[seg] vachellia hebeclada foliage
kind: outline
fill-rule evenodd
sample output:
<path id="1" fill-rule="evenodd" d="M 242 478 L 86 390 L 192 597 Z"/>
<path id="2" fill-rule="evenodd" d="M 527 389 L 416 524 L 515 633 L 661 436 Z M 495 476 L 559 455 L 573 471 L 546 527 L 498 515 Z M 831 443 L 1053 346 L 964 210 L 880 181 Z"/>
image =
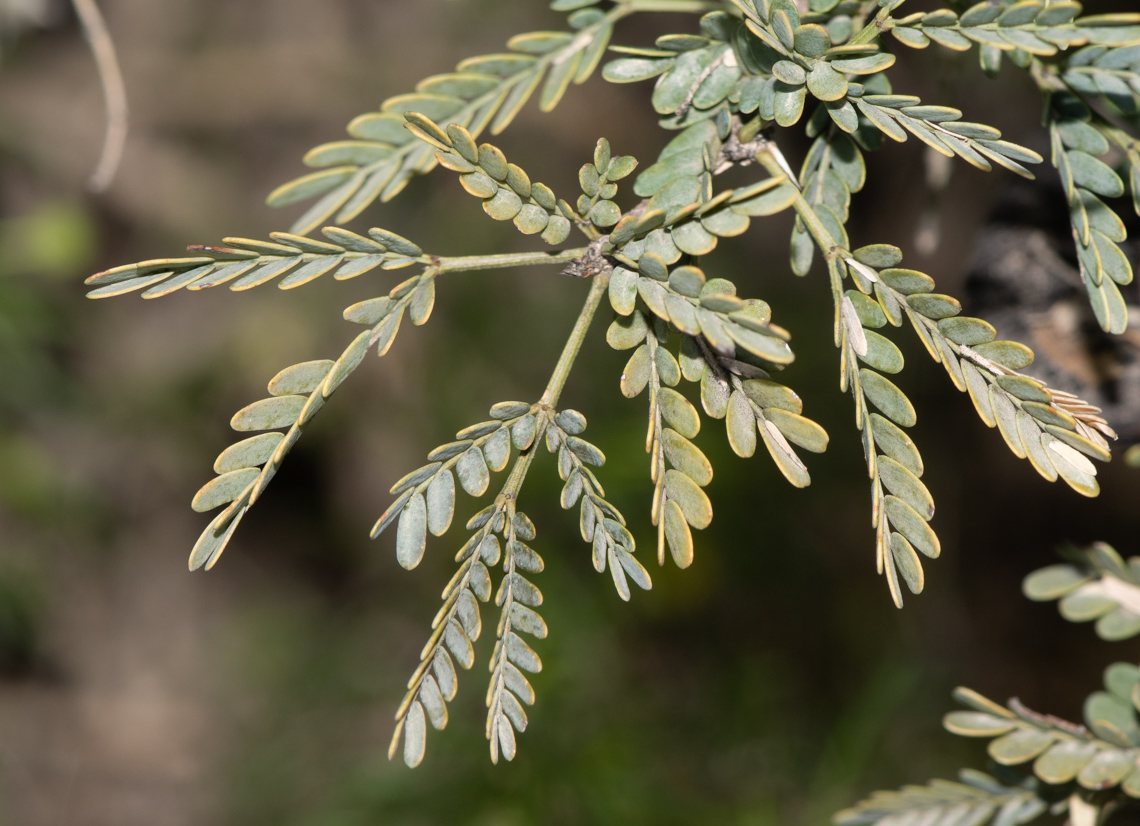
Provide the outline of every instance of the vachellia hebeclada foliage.
<path id="1" fill-rule="evenodd" d="M 1099 826 L 1114 812 L 1140 799 L 1140 666 L 1118 661 L 1105 670 L 1103 691 L 1094 692 L 1085 699 L 1083 725 L 1029 709 L 1015 697 L 1002 706 L 967 688 L 955 689 L 954 698 L 969 709 L 949 713 L 943 720 L 945 728 L 956 735 L 989 739 L 987 750 L 996 777 L 968 768 L 961 773 L 960 782 L 933 780 L 926 786 L 907 786 L 898 791 L 880 792 L 834 817 L 836 826 L 938 824 L 1016 826 L 1046 814 L 1067 814 L 1070 826 Z M 1138 609 L 1140 557 L 1124 561 L 1109 545 L 1098 543 L 1089 548 L 1063 551 L 1074 563 L 1050 566 L 1025 578 L 1024 593 L 1035 601 L 1062 598 L 1061 615 L 1076 622 L 1098 618 L 1097 633 L 1105 639 L 1124 639 L 1140 632 L 1140 616 L 1128 608 Z"/>
<path id="2" fill-rule="evenodd" d="M 852 198 L 865 184 L 864 153 L 910 137 L 981 170 L 1001 169 L 1032 178 L 1027 168 L 1044 160 L 959 111 L 895 92 L 885 73 L 895 62 L 884 35 L 908 47 L 938 45 L 963 52 L 976 45 L 989 72 L 1004 56 L 1029 71 L 1045 97 L 1054 161 L 1072 206 L 1074 237 L 1093 306 L 1106 329 L 1119 330 L 1126 318 L 1117 285 L 1132 278 L 1120 246 L 1124 225 L 1101 198 L 1140 190 L 1140 148 L 1130 132 L 1140 109 L 1140 14 L 1083 17 L 1077 2 L 983 2 L 960 15 L 948 9 L 897 16 L 900 1 L 811 0 L 807 13 L 788 0 L 555 0 L 553 10 L 568 12 L 566 30 L 516 35 L 505 52 L 465 59 L 450 73 L 431 77 L 348 125 L 352 140 L 323 144 L 304 157 L 316 171 L 279 188 L 269 198 L 274 206 L 316 199 L 288 233 L 273 233 L 268 241 L 227 237 L 217 246 L 193 246 L 187 258 L 151 260 L 106 271 L 89 278 L 93 298 L 140 291 L 145 299 L 228 284 L 233 291 L 274 282 L 290 290 L 326 275 L 338 280 L 412 267 L 414 276 L 345 311 L 345 319 L 365 327 L 337 358 L 291 365 L 269 381 L 269 395 L 233 416 L 232 427 L 252 435 L 225 450 L 214 465 L 218 475 L 193 498 L 199 512 L 220 509 L 191 552 L 190 568 L 215 563 L 314 415 L 374 348 L 383 357 L 407 317 L 416 326 L 429 320 L 440 280 L 451 273 L 543 264 L 593 282 L 547 387 L 537 401 L 493 405 L 488 418 L 430 453 L 426 465 L 401 478 L 373 536 L 394 525 L 397 559 L 407 569 L 420 563 L 429 534 L 442 537 L 452 522 L 458 488 L 474 498 L 492 490 L 492 474 L 507 473 L 491 503 L 467 524 L 454 575 L 398 714 L 393 754 L 401 742 L 408 765 L 418 765 L 425 751 L 426 727 L 447 725 L 447 702 L 456 695 L 456 664 L 469 669 L 492 593 L 499 611 L 487 698 L 491 758 L 513 755 L 534 695 L 525 673 L 541 669 L 541 659 L 522 635 L 542 640 L 547 627 L 539 615 L 542 595 L 531 579 L 542 570 L 532 522 L 518 509 L 531 464 L 543 444 L 556 457 L 564 508 L 578 508 L 582 537 L 599 572 L 608 568 L 619 596 L 652 584 L 621 511 L 608 501 L 597 471 L 605 455 L 585 438 L 586 417 L 559 404 L 562 390 L 599 306 L 607 300 L 615 316 L 605 336 L 614 349 L 632 351 L 619 380 L 620 392 L 648 398 L 647 448 L 658 561 L 693 562 L 694 537 L 713 518 L 705 490 L 714 470 L 695 441 L 704 419 L 723 419 L 732 451 L 750 457 L 762 443 L 779 471 L 795 487 L 811 482 L 804 454 L 826 449 L 829 435 L 804 414 L 801 398 L 776 376 L 794 360 L 788 335 L 761 298 L 742 298 L 732 280 L 707 276 L 703 263 L 723 238 L 743 235 L 753 220 L 792 210 L 791 269 L 807 275 L 818 255 L 832 292 L 840 387 L 852 395 L 872 493 L 877 565 L 900 606 L 903 584 L 916 594 L 924 588 L 922 557 L 939 556 L 940 543 L 930 524 L 935 508 L 918 448 L 905 430 L 916 423 L 916 410 L 893 377 L 905 367 L 891 329 L 907 325 L 1017 456 L 1088 497 L 1099 492 L 1093 460 L 1107 461 L 1112 433 L 1100 410 L 1023 372 L 1034 358 L 1025 345 L 1000 339 L 985 320 L 961 316 L 959 301 L 938 292 L 931 277 L 903 266 L 903 253 L 891 243 L 854 244 L 847 238 Z M 674 132 L 654 162 L 632 179 L 631 193 L 618 194 L 638 165 L 602 140 L 579 173 L 580 195 L 561 199 L 490 145 L 480 133 L 500 134 L 535 94 L 542 111 L 594 74 L 607 50 L 615 54 L 600 74 L 612 83 L 657 79 L 649 101 L 664 129 Z M 442 256 L 384 228 L 361 233 L 324 225 L 321 240 L 307 236 L 321 224 L 345 224 L 375 200 L 391 200 L 414 177 L 439 165 L 456 174 L 491 217 L 559 249 L 485 256 Z M 639 13 L 693 12 L 695 25 L 650 47 L 617 45 L 611 41 L 620 19 Z M 988 781 L 927 794 L 964 795 L 980 809 L 1038 804 L 1025 787 L 1007 789 Z M 794 170 L 778 146 L 782 130 L 803 123 L 813 143 L 800 169 Z M 752 182 L 730 189 L 717 186 L 717 177 L 734 166 L 755 170 Z M 571 233 L 582 236 L 582 246 L 564 247 Z"/>

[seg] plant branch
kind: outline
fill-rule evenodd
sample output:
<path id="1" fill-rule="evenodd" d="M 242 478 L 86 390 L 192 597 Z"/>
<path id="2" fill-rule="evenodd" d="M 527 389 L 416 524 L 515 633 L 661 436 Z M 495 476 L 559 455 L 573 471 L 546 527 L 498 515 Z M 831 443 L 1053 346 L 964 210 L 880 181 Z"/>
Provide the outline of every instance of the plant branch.
<path id="1" fill-rule="evenodd" d="M 725 3 L 702 0 L 625 0 L 616 9 L 627 9 L 626 14 L 638 12 L 670 12 L 702 14 L 706 12 L 720 10 L 725 7 Z"/>
<path id="2" fill-rule="evenodd" d="M 607 271 L 594 277 L 591 287 L 576 323 L 569 337 L 539 404 L 551 408 L 555 407 L 583 343 L 588 329 L 607 290 L 610 276 Z"/>
<path id="3" fill-rule="evenodd" d="M 804 197 L 797 176 L 791 172 L 791 168 L 777 145 L 770 141 L 762 141 L 755 157 L 771 176 L 785 176 L 798 192 L 794 205 L 797 215 L 801 218 L 823 253 L 829 258 L 835 257 L 840 251 L 836 240 L 831 235 L 814 210 Z"/>
<path id="4" fill-rule="evenodd" d="M 462 272 L 508 268 L 508 267 L 566 264 L 586 254 L 588 248 L 583 247 L 555 252 L 536 252 L 475 256 L 439 257 L 435 263 L 438 272 Z"/>
<path id="5" fill-rule="evenodd" d="M 884 9 L 873 17 L 865 22 L 864 26 L 850 42 L 850 45 L 868 44 L 892 28 L 894 24 L 887 10 Z M 860 13 L 860 18 L 864 19 L 876 9 L 878 4 L 874 2 L 867 2 Z"/>
<path id="6" fill-rule="evenodd" d="M 72 0 L 75 9 L 92 52 L 102 86 L 106 107 L 107 123 L 102 153 L 96 168 L 88 182 L 89 190 L 96 193 L 105 192 L 113 179 L 121 160 L 128 129 L 128 105 L 126 91 L 115 48 L 102 15 L 94 0 Z"/>

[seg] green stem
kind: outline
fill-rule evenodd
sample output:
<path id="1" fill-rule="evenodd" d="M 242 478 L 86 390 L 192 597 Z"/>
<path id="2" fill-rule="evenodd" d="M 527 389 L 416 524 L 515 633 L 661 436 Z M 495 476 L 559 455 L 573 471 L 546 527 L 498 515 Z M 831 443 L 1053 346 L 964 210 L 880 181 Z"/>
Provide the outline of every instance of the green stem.
<path id="1" fill-rule="evenodd" d="M 589 293 L 549 381 L 546 389 L 537 406 L 545 409 L 538 414 L 539 423 L 531 446 L 519 455 L 500 493 L 503 503 L 516 502 L 528 471 L 537 453 L 551 419 L 548 411 L 555 407 L 583 343 L 589 327 L 608 288 L 609 274 L 604 272 L 594 277 Z"/>
<path id="2" fill-rule="evenodd" d="M 878 38 L 884 33 L 894 27 L 893 21 L 888 17 L 881 19 L 878 15 L 868 21 L 862 30 L 850 41 L 849 45 L 858 45 L 867 44 Z"/>
<path id="3" fill-rule="evenodd" d="M 609 273 L 602 273 L 594 276 L 589 293 L 564 348 L 539 404 L 549 407 L 555 407 L 584 341 L 587 331 L 608 288 Z"/>
<path id="4" fill-rule="evenodd" d="M 509 475 L 501 490 L 499 497 L 502 503 L 500 509 L 507 510 L 506 502 L 516 502 L 519 495 L 529 469 L 537 453 L 545 431 L 545 426 L 541 424 L 535 435 L 533 443 L 517 457 Z M 539 420 L 544 423 L 548 420 L 544 417 Z"/>
<path id="5" fill-rule="evenodd" d="M 820 248 L 829 258 L 835 254 L 838 248 L 837 243 L 820 219 L 811 205 L 803 195 L 796 178 L 788 176 L 787 170 L 791 168 L 777 146 L 769 141 L 756 153 L 756 158 L 770 175 L 775 176 L 789 177 L 789 182 L 797 188 L 798 193 L 793 206 Z"/>
<path id="6" fill-rule="evenodd" d="M 512 267 L 554 264 L 565 264 L 585 254 L 587 247 L 551 252 L 533 252 L 475 256 L 439 257 L 436 266 L 437 272 L 460 272 L 499 269 Z"/>

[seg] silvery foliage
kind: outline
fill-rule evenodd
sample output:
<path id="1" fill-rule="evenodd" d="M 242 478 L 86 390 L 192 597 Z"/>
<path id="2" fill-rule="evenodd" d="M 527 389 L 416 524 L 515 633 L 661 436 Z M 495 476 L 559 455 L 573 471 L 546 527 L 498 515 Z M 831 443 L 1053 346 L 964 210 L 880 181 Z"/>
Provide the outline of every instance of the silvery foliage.
<path id="1" fill-rule="evenodd" d="M 443 728 L 457 685 L 455 665 L 471 668 L 482 627 L 481 606 L 493 597 L 499 610 L 487 697 L 490 756 L 513 758 L 534 692 L 526 675 L 542 668 L 530 641 L 545 638 L 541 592 L 531 580 L 543 567 L 533 523 L 519 507 L 523 483 L 541 446 L 555 456 L 563 508 L 578 508 L 580 531 L 596 570 L 609 573 L 622 600 L 652 583 L 623 515 L 607 498 L 597 472 L 606 456 L 584 437 L 586 416 L 557 404 L 591 320 L 604 302 L 614 311 L 606 341 L 631 355 L 617 382 L 625 397 L 648 397 L 647 436 L 658 563 L 692 564 L 694 536 L 712 520 L 711 463 L 695 441 L 704 422 L 722 419 L 731 450 L 746 458 L 763 446 L 780 474 L 798 488 L 811 483 L 805 453 L 822 452 L 830 440 L 780 374 L 794 362 L 791 338 L 763 299 L 740 297 L 734 281 L 704 271 L 721 238 L 743 235 L 755 220 L 791 210 L 790 268 L 797 274 L 827 273 L 842 390 L 851 392 L 871 490 L 876 563 L 896 604 L 924 587 L 923 561 L 941 553 L 921 454 L 908 432 L 918 414 L 896 378 L 905 365 L 893 329 L 908 325 L 989 427 L 1040 474 L 1090 497 L 1099 492 L 1093 460 L 1108 461 L 1113 432 L 1096 407 L 1031 377 L 1032 350 L 1020 343 L 998 340 L 991 324 L 968 316 L 923 273 L 903 266 L 902 250 L 889 242 L 851 243 L 846 222 L 867 176 L 864 154 L 910 139 L 982 171 L 1026 176 L 1043 158 L 955 109 L 896 92 L 888 75 L 897 47 L 976 51 L 991 74 L 1005 60 L 1025 69 L 1047 98 L 1046 126 L 1073 217 L 1073 236 L 1092 305 L 1104 328 L 1119 332 L 1128 317 L 1118 288 L 1133 276 L 1120 250 L 1125 227 L 1106 200 L 1130 190 L 1140 212 L 1140 145 L 1134 135 L 1140 103 L 1140 14 L 1083 16 L 1077 2 L 984 2 L 965 11 L 899 12 L 902 0 L 812 0 L 806 12 L 789 0 L 553 0 L 552 10 L 567 13 L 564 29 L 516 35 L 502 53 L 472 57 L 351 121 L 347 138 L 319 145 L 303 158 L 312 171 L 271 193 L 272 206 L 311 202 L 289 231 L 189 248 L 190 255 L 126 265 L 91 276 L 92 298 L 141 291 L 145 299 L 220 286 L 246 291 L 271 282 L 290 290 L 326 276 L 341 280 L 408 268 L 414 275 L 345 311 L 345 320 L 364 326 L 338 357 L 288 366 L 269 382 L 268 396 L 238 411 L 230 424 L 248 435 L 218 456 L 215 477 L 193 498 L 196 511 L 218 511 L 191 552 L 190 568 L 211 568 L 315 415 L 372 350 L 386 355 L 404 322 L 425 324 L 448 273 L 546 264 L 593 283 L 547 386 L 536 400 L 500 402 L 393 486 L 391 504 L 373 527 L 374 538 L 394 525 L 397 560 L 412 569 L 452 524 L 458 493 L 494 499 L 470 521 L 430 636 L 399 709 L 391 750 L 415 766 L 424 757 L 427 725 Z M 631 179 L 638 163 L 601 139 L 579 174 L 580 194 L 563 199 L 478 136 L 502 133 L 531 98 L 546 112 L 602 66 L 601 77 L 616 84 L 655 80 L 648 99 L 666 136 L 657 159 Z M 386 228 L 355 233 L 342 227 L 375 201 L 395 199 L 413 176 L 445 168 L 489 215 L 556 249 L 488 256 L 441 256 Z M 1006 787 L 972 776 L 966 786 L 908 793 L 887 808 L 930 794 L 1018 822 L 1038 806 L 1031 786 Z M 615 43 L 616 25 L 627 16 L 666 11 L 693 13 L 691 26 L 646 47 Z M 778 146 L 785 129 L 804 129 L 813 143 L 798 173 Z M 733 167 L 752 171 L 738 188 L 717 187 L 718 176 Z M 584 245 L 564 246 L 576 232 Z"/>

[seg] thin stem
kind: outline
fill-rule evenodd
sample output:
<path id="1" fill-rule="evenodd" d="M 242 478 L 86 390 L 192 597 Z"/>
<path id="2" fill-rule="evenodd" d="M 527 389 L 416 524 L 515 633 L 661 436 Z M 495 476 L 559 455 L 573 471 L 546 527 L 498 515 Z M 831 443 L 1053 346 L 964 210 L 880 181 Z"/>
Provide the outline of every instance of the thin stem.
<path id="1" fill-rule="evenodd" d="M 703 13 L 723 9 L 726 4 L 719 2 L 707 2 L 703 0 L 625 0 L 619 8 L 628 7 L 630 12 L 658 12 Z"/>
<path id="2" fill-rule="evenodd" d="M 607 271 L 594 276 L 591 287 L 576 323 L 570 335 L 539 404 L 552 408 L 556 405 L 583 343 L 588 329 L 607 290 L 610 276 Z"/>
<path id="3" fill-rule="evenodd" d="M 854 38 L 849 42 L 853 45 L 869 43 L 894 27 L 894 22 L 886 9 L 880 9 L 877 0 L 865 0 L 860 9 L 857 19 L 862 23 L 862 27 Z"/>
<path id="4" fill-rule="evenodd" d="M 440 257 L 436 266 L 438 272 L 459 272 L 498 269 L 521 266 L 530 266 L 552 264 L 565 264 L 585 254 L 588 248 L 579 248 L 553 252 L 536 252 L 475 256 Z"/>
<path id="5" fill-rule="evenodd" d="M 662 416 L 660 405 L 661 382 L 657 364 L 656 349 L 661 345 L 651 325 L 647 332 L 645 344 L 649 352 L 650 375 L 648 384 L 649 394 L 649 422 L 646 439 L 646 451 L 651 457 L 650 475 L 654 486 L 651 508 L 651 522 L 657 529 L 657 556 L 659 565 L 663 567 L 665 559 L 665 521 L 662 517 L 665 505 L 664 497 L 665 465 L 663 445 L 661 440 Z"/>
<path id="6" fill-rule="evenodd" d="M 595 276 L 585 302 L 552 374 L 547 387 L 538 405 L 548 409 L 554 408 L 567 380 L 593 318 L 608 288 L 609 272 Z M 538 428 L 531 446 L 519 455 L 500 495 L 512 501 L 516 500 L 531 464 L 537 452 L 550 419 L 549 415 L 540 415 Z"/>
<path id="7" fill-rule="evenodd" d="M 889 19 L 881 20 L 877 16 L 868 22 L 866 26 L 850 41 L 849 45 L 861 45 L 870 43 L 884 33 L 894 27 L 893 21 Z"/>
<path id="8" fill-rule="evenodd" d="M 94 58 L 104 94 L 107 123 L 102 153 L 96 168 L 88 182 L 89 191 L 98 193 L 106 190 L 113 179 L 121 160 L 128 130 L 128 106 L 125 88 L 114 45 L 95 0 L 72 0 Z"/>
<path id="9" fill-rule="evenodd" d="M 519 454 L 508 478 L 501 489 L 500 497 L 505 497 L 504 501 L 516 501 L 528 471 L 536 455 L 546 427 L 540 427 L 537 431 L 531 446 Z"/>
<path id="10" fill-rule="evenodd" d="M 802 219 L 824 254 L 830 257 L 836 254 L 837 243 L 803 195 L 796 177 L 788 175 L 789 165 L 778 147 L 772 141 L 766 141 L 756 155 L 757 159 L 771 176 L 786 176 L 798 192 L 794 205 L 797 215 Z"/>

